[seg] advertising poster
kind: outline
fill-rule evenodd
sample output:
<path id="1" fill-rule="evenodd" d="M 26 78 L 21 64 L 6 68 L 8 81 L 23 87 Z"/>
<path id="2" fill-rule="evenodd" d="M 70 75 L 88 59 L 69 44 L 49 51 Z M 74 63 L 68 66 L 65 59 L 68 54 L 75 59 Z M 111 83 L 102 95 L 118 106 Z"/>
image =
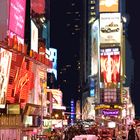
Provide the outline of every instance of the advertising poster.
<path id="1" fill-rule="evenodd" d="M 104 13 L 100 14 L 100 41 L 102 44 L 111 43 L 121 43 L 121 18 L 120 13 Z"/>
<path id="2" fill-rule="evenodd" d="M 31 49 L 36 52 L 38 53 L 38 29 L 33 21 L 31 19 Z"/>
<path id="3" fill-rule="evenodd" d="M 113 84 L 116 85 L 119 81 L 120 83 L 120 52 L 119 48 L 105 48 L 103 49 L 104 48 L 100 49 L 100 77 L 101 77 L 100 81 L 104 83 L 105 85 L 109 84 Z"/>
<path id="4" fill-rule="evenodd" d="M 40 105 L 43 103 L 43 106 L 47 105 L 46 104 L 47 96 L 45 96 L 46 91 L 45 90 L 47 87 L 47 82 L 46 84 L 47 78 L 47 72 L 40 66 L 36 64 L 33 64 L 34 81 L 34 87 L 32 91 L 30 96 L 30 100 L 29 103 Z"/>
<path id="5" fill-rule="evenodd" d="M 52 95 L 53 109 L 61 109 L 62 103 L 62 92 L 59 90 L 55 89 L 51 89 Z"/>
<path id="6" fill-rule="evenodd" d="M 118 12 L 119 10 L 119 2 L 118 4 L 119 0 L 99 0 L 99 12 Z"/>
<path id="7" fill-rule="evenodd" d="M 10 10 L 9 14 L 10 12 L 9 16 L 10 20 L 9 18 L 9 30 L 18 35 L 22 38 L 24 38 L 24 28 L 25 18 L 26 4 L 26 0 L 11 0 L 10 3 Z"/>
<path id="8" fill-rule="evenodd" d="M 97 19 L 93 24 L 91 30 L 91 75 L 97 75 L 98 70 L 98 66 L 99 54 L 99 42 L 100 44 L 99 39 L 99 22 Z"/>
<path id="9" fill-rule="evenodd" d="M 31 0 L 31 11 L 34 11 L 36 13 L 41 14 L 45 13 L 45 0 Z"/>
<path id="10" fill-rule="evenodd" d="M 20 107 L 23 108 L 27 102 L 31 89 L 34 87 L 34 83 L 33 80 L 34 76 L 32 70 L 32 62 L 28 60 L 23 56 L 19 54 L 17 54 L 13 52 L 12 55 L 12 59 L 10 71 L 10 78 L 9 78 L 7 94 L 6 99 L 8 103 L 20 103 Z"/>
<path id="11" fill-rule="evenodd" d="M 11 65 L 12 53 L 4 49 L 0 48 L 0 108 L 4 108 L 5 106 L 6 100 L 5 96 L 6 97 L 7 90 L 8 86 L 9 77 L 10 69 Z"/>
<path id="12" fill-rule="evenodd" d="M 57 49 L 51 48 L 49 48 L 50 54 L 49 58 L 51 62 L 52 60 L 52 68 L 48 68 L 47 72 L 48 70 L 48 73 L 53 73 L 56 81 L 57 79 Z"/>
<path id="13" fill-rule="evenodd" d="M 104 91 L 104 101 L 102 102 L 107 103 L 113 103 L 117 102 L 117 89 L 115 88 L 109 89 L 111 88 L 105 88 Z"/>

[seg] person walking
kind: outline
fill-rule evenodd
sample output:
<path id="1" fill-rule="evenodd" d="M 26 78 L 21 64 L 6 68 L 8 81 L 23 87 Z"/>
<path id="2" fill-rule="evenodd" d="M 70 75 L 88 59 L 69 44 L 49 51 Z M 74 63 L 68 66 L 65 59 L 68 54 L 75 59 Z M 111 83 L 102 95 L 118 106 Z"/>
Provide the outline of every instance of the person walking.
<path id="1" fill-rule="evenodd" d="M 138 134 L 137 134 L 136 130 L 132 124 L 131 127 L 131 128 L 128 133 L 128 140 L 139 140 Z"/>

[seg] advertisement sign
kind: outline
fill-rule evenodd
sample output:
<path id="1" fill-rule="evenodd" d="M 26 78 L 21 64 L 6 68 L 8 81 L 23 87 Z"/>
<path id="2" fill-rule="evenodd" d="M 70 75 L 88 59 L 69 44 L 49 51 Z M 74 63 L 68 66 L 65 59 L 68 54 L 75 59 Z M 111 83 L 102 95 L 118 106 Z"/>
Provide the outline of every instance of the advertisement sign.
<path id="1" fill-rule="evenodd" d="M 110 110 L 111 109 L 107 110 L 102 110 L 103 115 L 108 116 L 114 116 L 119 115 L 119 110 L 112 110 L 114 109 Z"/>
<path id="2" fill-rule="evenodd" d="M 47 78 L 47 74 L 46 69 L 43 69 L 40 65 L 34 64 L 33 63 L 33 68 L 32 68 L 34 76 L 34 88 L 33 88 L 31 93 L 30 96 L 29 100 L 27 101 L 30 103 L 38 105 L 41 105 L 43 101 L 43 106 L 45 106 L 47 100 L 47 96 L 45 96 L 46 91 L 45 90 L 47 87 L 47 82 L 46 84 Z"/>
<path id="3" fill-rule="evenodd" d="M 38 52 L 38 29 L 33 21 L 31 19 L 31 49 L 36 52 Z"/>
<path id="4" fill-rule="evenodd" d="M 0 108 L 4 108 L 5 106 L 6 100 L 5 96 L 6 97 L 7 90 L 8 86 L 9 77 L 11 62 L 12 57 L 12 53 L 4 49 L 0 48 Z"/>
<path id="5" fill-rule="evenodd" d="M 101 48 L 100 51 L 100 77 L 101 77 L 100 81 L 104 83 L 105 85 L 109 84 L 113 84 L 116 85 L 119 81 L 120 83 L 120 52 L 119 48 Z"/>
<path id="6" fill-rule="evenodd" d="M 53 96 L 52 99 L 53 105 L 53 109 L 58 109 L 60 107 L 61 110 L 62 102 L 62 92 L 59 90 L 55 89 L 51 89 L 52 95 Z"/>
<path id="7" fill-rule="evenodd" d="M 13 32 L 23 38 L 24 38 L 24 29 L 25 17 L 26 1 L 27 0 L 11 0 L 10 3 L 10 10 L 9 14 L 10 12 L 9 19 L 10 17 L 9 22 L 9 30 Z"/>
<path id="8" fill-rule="evenodd" d="M 117 89 L 115 88 L 109 89 L 111 88 L 105 88 L 103 93 L 104 97 L 103 95 L 104 99 L 103 102 L 106 103 L 113 103 L 117 102 L 117 97 L 118 93 L 117 95 Z"/>
<path id="9" fill-rule="evenodd" d="M 50 69 L 49 67 L 47 71 L 50 73 L 53 73 L 56 80 L 57 80 L 57 49 L 51 48 L 49 48 L 50 53 L 49 60 L 52 61 L 52 68 Z"/>
<path id="10" fill-rule="evenodd" d="M 7 35 L 8 26 L 7 25 L 7 20 L 9 16 L 8 13 L 9 15 L 9 1 L 5 0 L 1 0 L 0 3 L 0 39 L 1 41 L 5 39 Z"/>
<path id="11" fill-rule="evenodd" d="M 12 58 L 10 72 L 10 78 L 9 78 L 7 94 L 6 99 L 8 103 L 20 103 L 21 108 L 23 108 L 25 105 L 29 96 L 29 94 L 31 90 L 34 86 L 33 78 L 34 76 L 32 70 L 32 63 L 31 61 L 26 59 L 23 55 L 17 54 L 13 52 L 12 53 Z"/>
<path id="12" fill-rule="evenodd" d="M 81 111 L 80 104 L 80 100 L 77 100 L 76 103 L 76 119 L 79 119 L 80 121 L 81 115 Z"/>
<path id="13" fill-rule="evenodd" d="M 20 104 L 7 104 L 7 114 L 20 114 Z"/>
<path id="14" fill-rule="evenodd" d="M 106 43 L 121 43 L 121 18 L 120 13 L 103 13 L 101 14 L 100 15 L 100 39 L 101 43 L 105 44 Z"/>
<path id="15" fill-rule="evenodd" d="M 45 0 L 31 0 L 31 11 L 34 11 L 36 13 L 41 14 L 45 13 Z"/>
<path id="16" fill-rule="evenodd" d="M 98 67 L 99 53 L 99 46 L 100 42 L 99 35 L 99 22 L 97 19 L 93 24 L 91 30 L 91 75 L 96 75 L 98 71 Z"/>
<path id="17" fill-rule="evenodd" d="M 119 9 L 119 2 L 118 4 L 119 0 L 99 0 L 99 12 L 118 12 L 119 11 L 118 7 Z"/>

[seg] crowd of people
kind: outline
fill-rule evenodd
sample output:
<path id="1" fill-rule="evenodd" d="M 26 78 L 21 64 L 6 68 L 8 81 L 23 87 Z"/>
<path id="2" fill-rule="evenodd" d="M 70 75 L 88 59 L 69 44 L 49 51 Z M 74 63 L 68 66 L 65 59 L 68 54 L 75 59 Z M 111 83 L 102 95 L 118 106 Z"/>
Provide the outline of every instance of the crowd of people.
<path id="1" fill-rule="evenodd" d="M 115 129 L 106 129 L 100 128 L 100 129 L 96 126 L 91 127 L 88 129 L 86 129 L 82 126 L 84 125 L 74 125 L 66 127 L 63 131 L 61 130 L 54 130 L 51 132 L 51 136 L 47 138 L 50 140 L 72 140 L 75 136 L 82 135 L 94 135 L 98 137 L 98 140 L 140 140 L 136 129 L 134 125 L 131 125 L 128 129 L 128 131 L 124 130 L 123 129 L 118 131 L 119 132 L 115 132 Z"/>

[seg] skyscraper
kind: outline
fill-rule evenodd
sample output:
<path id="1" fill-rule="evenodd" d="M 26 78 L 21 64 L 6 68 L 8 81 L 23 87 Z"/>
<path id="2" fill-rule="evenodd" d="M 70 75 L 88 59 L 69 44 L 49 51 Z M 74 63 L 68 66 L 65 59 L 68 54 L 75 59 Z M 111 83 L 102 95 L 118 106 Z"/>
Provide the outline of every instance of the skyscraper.
<path id="1" fill-rule="evenodd" d="M 79 58 L 80 50 L 79 52 L 80 47 L 80 43 L 81 25 L 81 12 L 82 8 L 81 5 L 81 1 L 74 0 L 70 0 L 66 1 L 67 0 L 62 0 L 61 3 L 57 0 L 52 0 L 51 3 L 51 46 L 58 49 L 58 88 L 62 89 L 63 95 L 63 99 L 64 103 L 66 106 L 70 106 L 70 101 L 72 97 L 76 101 L 79 95 L 77 94 L 80 92 L 79 81 L 79 75 L 80 63 Z M 57 22 L 57 27 L 56 25 Z"/>

